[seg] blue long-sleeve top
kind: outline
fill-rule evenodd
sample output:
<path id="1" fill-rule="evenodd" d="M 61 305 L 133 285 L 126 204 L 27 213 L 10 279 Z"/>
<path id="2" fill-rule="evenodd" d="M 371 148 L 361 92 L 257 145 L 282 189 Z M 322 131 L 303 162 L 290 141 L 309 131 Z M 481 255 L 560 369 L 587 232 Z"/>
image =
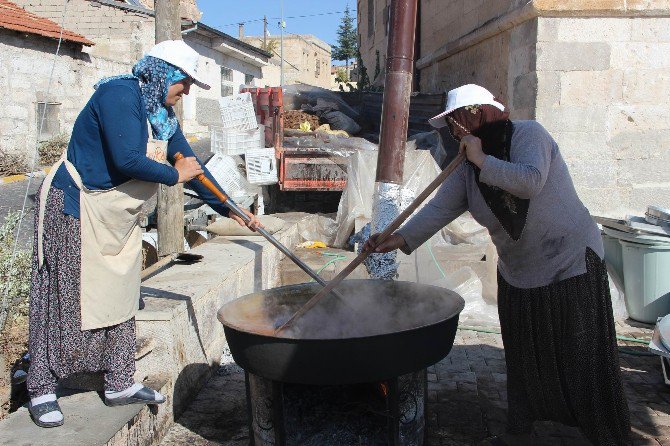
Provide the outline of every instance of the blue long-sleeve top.
<path id="1" fill-rule="evenodd" d="M 75 167 L 80 175 L 84 186 L 92 190 L 106 190 L 119 185 L 131 179 L 160 183 L 172 186 L 178 182 L 178 173 L 175 168 L 152 160 L 146 156 L 146 148 L 148 140 L 148 129 L 147 116 L 138 80 L 133 79 L 117 79 L 100 85 L 76 119 L 67 152 L 67 158 Z M 65 191 L 64 213 L 79 218 L 79 190 L 64 165 L 60 165 L 51 185 Z M 168 140 L 167 149 L 168 160 L 174 164 L 174 154 L 181 152 L 186 158 L 195 156 L 179 127 L 174 135 Z M 228 209 L 206 188 L 198 181 L 194 179 L 186 184 L 218 213 L 224 216 L 228 216 Z M 199 161 L 206 176 L 222 190 L 209 171 Z"/>

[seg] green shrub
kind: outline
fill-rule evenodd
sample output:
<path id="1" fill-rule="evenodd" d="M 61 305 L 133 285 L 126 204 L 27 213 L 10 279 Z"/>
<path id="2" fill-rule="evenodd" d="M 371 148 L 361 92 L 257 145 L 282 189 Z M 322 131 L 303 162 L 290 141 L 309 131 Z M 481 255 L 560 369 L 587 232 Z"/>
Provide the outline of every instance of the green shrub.
<path id="1" fill-rule="evenodd" d="M 26 317 L 28 313 L 28 307 L 30 287 L 31 263 L 31 250 L 18 248 L 13 260 L 14 240 L 14 233 L 19 222 L 20 213 L 14 212 L 7 215 L 3 224 L 0 229 L 0 333 L 3 329 L 6 321 L 10 317 L 15 318 Z"/>

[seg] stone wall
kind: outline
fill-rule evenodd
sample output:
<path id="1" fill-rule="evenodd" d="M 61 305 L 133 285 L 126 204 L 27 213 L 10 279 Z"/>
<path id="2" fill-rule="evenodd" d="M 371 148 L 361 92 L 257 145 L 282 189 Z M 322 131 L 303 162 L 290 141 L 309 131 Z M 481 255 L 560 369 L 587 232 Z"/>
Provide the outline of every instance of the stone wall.
<path id="1" fill-rule="evenodd" d="M 92 56 L 124 63 L 130 66 L 154 45 L 154 18 L 150 14 L 109 6 L 91 0 L 69 0 L 64 28 L 81 34 L 95 42 L 94 46 L 83 49 Z M 15 2 L 27 10 L 52 20 L 60 24 L 62 20 L 63 10 L 63 2 L 59 0 L 15 0 Z"/>
<path id="2" fill-rule="evenodd" d="M 331 77 L 330 73 L 331 61 L 331 49 L 329 45 L 314 36 L 308 35 L 285 35 L 283 40 L 284 48 L 284 85 L 300 83 L 331 89 Z M 244 41 L 259 48 L 262 46 L 262 37 L 247 36 L 242 39 Z M 270 60 L 273 65 L 281 65 L 280 49 L 278 46 L 274 52 L 275 56 Z M 268 81 L 275 74 L 271 68 L 268 72 Z M 272 40 L 279 40 L 278 36 L 273 36 Z"/>
<path id="3" fill-rule="evenodd" d="M 46 100 L 48 84 L 58 41 L 38 36 L 22 34 L 2 29 L 0 33 L 0 86 L 6 95 L 4 107 L 0 107 L 0 149 L 7 152 L 20 153 L 32 156 L 36 147 L 37 133 L 37 103 Z M 48 99 L 56 107 L 60 133 L 69 133 L 77 116 L 93 92 L 93 85 L 102 77 L 127 71 L 127 65 L 105 59 L 90 56 L 80 51 L 80 46 L 64 42 L 60 50 L 60 55 L 56 61 Z"/>
<path id="4" fill-rule="evenodd" d="M 670 67 L 670 18 L 621 18 L 539 18 L 537 41 L 537 119 L 555 136 L 568 163 L 580 196 L 593 213 L 621 216 L 630 212 L 643 213 L 649 203 L 670 207 L 670 116 L 667 105 L 670 101 L 670 81 L 667 74 Z"/>
<path id="5" fill-rule="evenodd" d="M 607 0 L 566 1 L 550 0 L 521 1 L 445 0 L 422 0 L 421 5 L 420 52 L 416 66 L 420 74 L 420 91 L 426 93 L 440 93 L 466 83 L 477 83 L 489 89 L 508 105 L 514 119 L 536 119 L 548 128 L 557 141 L 568 164 L 580 196 L 592 213 L 622 217 L 628 213 L 642 214 L 648 204 L 670 205 L 670 119 L 664 109 L 670 99 L 670 82 L 665 79 L 670 63 L 670 5 L 667 1 Z M 384 30 L 379 14 L 389 0 L 358 0 L 359 32 L 363 59 L 372 79 L 375 65 L 375 53 L 379 51 L 383 60 L 386 52 Z M 369 35 L 367 27 L 368 2 L 373 1 L 376 9 L 375 30 Z"/>

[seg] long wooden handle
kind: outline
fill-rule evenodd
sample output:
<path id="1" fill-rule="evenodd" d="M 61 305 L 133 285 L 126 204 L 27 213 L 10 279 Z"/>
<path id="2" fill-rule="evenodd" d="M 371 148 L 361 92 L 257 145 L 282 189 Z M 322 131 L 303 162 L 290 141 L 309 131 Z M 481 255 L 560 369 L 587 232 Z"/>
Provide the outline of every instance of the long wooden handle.
<path id="1" fill-rule="evenodd" d="M 423 202 L 430 194 L 442 184 L 445 180 L 461 163 L 465 158 L 465 154 L 461 153 L 437 176 L 401 214 L 392 221 L 376 239 L 376 243 L 380 244 L 385 240 L 397 229 L 402 225 L 405 221 Z M 307 302 L 285 323 L 275 330 L 276 334 L 293 324 L 294 322 L 317 304 L 348 276 L 354 269 L 364 261 L 371 252 L 363 251 L 349 264 L 318 293 Z"/>

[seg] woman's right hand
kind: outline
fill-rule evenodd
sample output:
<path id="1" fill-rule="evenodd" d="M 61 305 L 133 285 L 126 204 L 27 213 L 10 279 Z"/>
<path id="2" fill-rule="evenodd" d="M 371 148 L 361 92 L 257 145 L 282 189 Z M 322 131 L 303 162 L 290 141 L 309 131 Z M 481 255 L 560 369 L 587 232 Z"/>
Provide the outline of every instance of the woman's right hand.
<path id="1" fill-rule="evenodd" d="M 370 237 L 365 243 L 363 247 L 363 251 L 367 252 L 384 253 L 396 250 L 406 246 L 406 242 L 402 236 L 396 233 L 392 234 L 381 243 L 380 244 L 376 243 L 381 233 L 377 233 L 370 236 Z"/>
<path id="2" fill-rule="evenodd" d="M 174 166 L 177 170 L 179 175 L 178 183 L 186 182 L 192 179 L 198 175 L 203 173 L 202 167 L 196 157 L 187 157 L 179 160 L 175 162 Z"/>

